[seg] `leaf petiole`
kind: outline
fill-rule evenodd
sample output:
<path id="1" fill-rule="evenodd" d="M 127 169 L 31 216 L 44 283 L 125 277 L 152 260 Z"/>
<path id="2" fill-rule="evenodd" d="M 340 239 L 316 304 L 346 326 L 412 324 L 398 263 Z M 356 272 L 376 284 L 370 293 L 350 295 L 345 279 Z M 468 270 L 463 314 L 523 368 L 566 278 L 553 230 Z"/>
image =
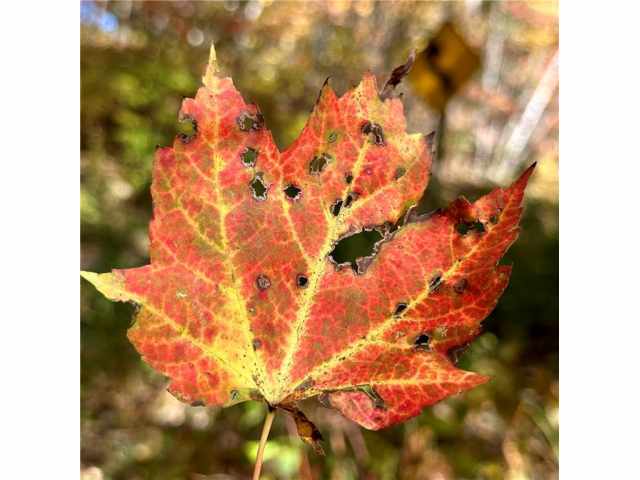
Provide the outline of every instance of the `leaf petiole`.
<path id="1" fill-rule="evenodd" d="M 259 480 L 264 457 L 264 453 L 267 441 L 269 434 L 275 415 L 275 408 L 269 405 L 268 410 L 263 427 L 259 443 L 252 480 Z"/>

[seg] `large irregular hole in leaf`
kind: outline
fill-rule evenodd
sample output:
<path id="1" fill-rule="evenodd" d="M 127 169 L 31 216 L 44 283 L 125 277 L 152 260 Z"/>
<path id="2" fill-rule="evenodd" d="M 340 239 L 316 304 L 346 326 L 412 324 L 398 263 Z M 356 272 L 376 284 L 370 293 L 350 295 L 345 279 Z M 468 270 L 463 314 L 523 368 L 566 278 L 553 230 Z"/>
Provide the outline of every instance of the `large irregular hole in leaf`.
<path id="1" fill-rule="evenodd" d="M 258 172 L 253 179 L 250 184 L 250 188 L 252 192 L 254 198 L 259 201 L 264 201 L 267 197 L 267 187 L 263 179 L 263 172 Z"/>
<path id="2" fill-rule="evenodd" d="M 290 200 L 298 200 L 301 196 L 301 189 L 295 185 L 291 184 L 284 189 L 284 192 Z"/>
<path id="3" fill-rule="evenodd" d="M 373 258 L 376 252 L 376 247 L 384 238 L 383 234 L 376 229 L 369 230 L 365 229 L 360 232 L 345 237 L 339 240 L 335 245 L 334 249 L 330 252 L 329 257 L 336 265 L 341 266 L 350 265 L 353 270 L 357 273 L 364 273 L 362 269 L 366 269 L 366 265 L 361 264 L 363 259 Z"/>
<path id="4" fill-rule="evenodd" d="M 255 149 L 247 146 L 241 155 L 241 160 L 244 167 L 250 168 L 255 166 L 257 162 L 258 151 Z"/>
<path id="5" fill-rule="evenodd" d="M 309 165 L 309 173 L 313 175 L 319 175 L 325 168 L 328 163 L 332 160 L 332 156 L 327 153 L 321 153 L 321 154 L 314 156 Z"/>
<path id="6" fill-rule="evenodd" d="M 197 134 L 197 121 L 192 117 L 187 115 L 180 119 L 178 126 L 178 137 L 183 144 L 188 144 Z"/>

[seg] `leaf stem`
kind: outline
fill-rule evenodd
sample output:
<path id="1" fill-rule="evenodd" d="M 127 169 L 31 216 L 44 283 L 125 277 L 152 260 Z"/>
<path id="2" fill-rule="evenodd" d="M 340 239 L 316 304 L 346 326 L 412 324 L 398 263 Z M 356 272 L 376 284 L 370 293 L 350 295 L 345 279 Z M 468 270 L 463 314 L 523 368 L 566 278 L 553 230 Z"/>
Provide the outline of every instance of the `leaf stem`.
<path id="1" fill-rule="evenodd" d="M 272 406 L 268 406 L 268 410 L 263 427 L 259 443 L 252 480 L 259 480 L 262 466 L 263 462 L 264 452 L 269 434 L 275 415 L 275 410 Z"/>

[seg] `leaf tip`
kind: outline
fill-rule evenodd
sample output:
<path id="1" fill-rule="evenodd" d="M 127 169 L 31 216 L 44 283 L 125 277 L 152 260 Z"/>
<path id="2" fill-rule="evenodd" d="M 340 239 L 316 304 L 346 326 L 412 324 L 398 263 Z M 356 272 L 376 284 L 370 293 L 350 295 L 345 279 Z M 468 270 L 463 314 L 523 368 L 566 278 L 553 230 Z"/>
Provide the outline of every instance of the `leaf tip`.
<path id="1" fill-rule="evenodd" d="M 206 68 L 205 75 L 202 80 L 204 85 L 208 87 L 212 87 L 214 78 L 219 70 L 216 51 L 213 41 L 211 44 L 208 63 Z"/>
<path id="2" fill-rule="evenodd" d="M 81 277 L 88 281 L 90 283 L 101 293 L 107 298 L 114 301 L 128 301 L 132 299 L 127 293 L 125 288 L 123 279 L 113 273 L 107 273 L 99 274 L 94 272 L 82 271 L 80 273 Z"/>

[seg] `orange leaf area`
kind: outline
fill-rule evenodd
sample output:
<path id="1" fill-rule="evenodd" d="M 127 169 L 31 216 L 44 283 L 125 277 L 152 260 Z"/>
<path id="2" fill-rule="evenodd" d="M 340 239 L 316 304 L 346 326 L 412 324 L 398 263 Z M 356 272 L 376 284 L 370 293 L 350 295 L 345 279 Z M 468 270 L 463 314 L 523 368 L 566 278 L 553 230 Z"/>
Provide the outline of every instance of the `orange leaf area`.
<path id="1" fill-rule="evenodd" d="M 445 209 L 419 216 L 414 209 L 428 182 L 431 160 L 431 137 L 407 133 L 402 103 L 396 98 L 380 97 L 374 75 L 366 74 L 360 84 L 340 97 L 326 83 L 302 133 L 290 147 L 280 153 L 256 105 L 246 104 L 230 79 L 218 76 L 214 49 L 203 82 L 194 99 L 184 99 L 179 117 L 194 124 L 193 136 L 178 135 L 171 147 L 157 149 L 153 170 L 153 218 L 149 226 L 151 264 L 104 274 L 83 272 L 83 276 L 111 300 L 132 302 L 140 306 L 128 336 L 147 363 L 170 378 L 169 390 L 185 402 L 225 406 L 252 399 L 294 412 L 298 401 L 315 396 L 366 428 L 377 429 L 403 421 L 418 414 L 426 406 L 487 381 L 487 377 L 455 368 L 451 353 L 472 341 L 507 285 L 511 268 L 497 264 L 518 235 L 524 191 L 532 166 L 510 188 L 496 190 L 473 203 L 461 198 Z M 336 253 L 340 244 L 366 234 L 373 244 L 368 255 L 346 261 Z"/>

